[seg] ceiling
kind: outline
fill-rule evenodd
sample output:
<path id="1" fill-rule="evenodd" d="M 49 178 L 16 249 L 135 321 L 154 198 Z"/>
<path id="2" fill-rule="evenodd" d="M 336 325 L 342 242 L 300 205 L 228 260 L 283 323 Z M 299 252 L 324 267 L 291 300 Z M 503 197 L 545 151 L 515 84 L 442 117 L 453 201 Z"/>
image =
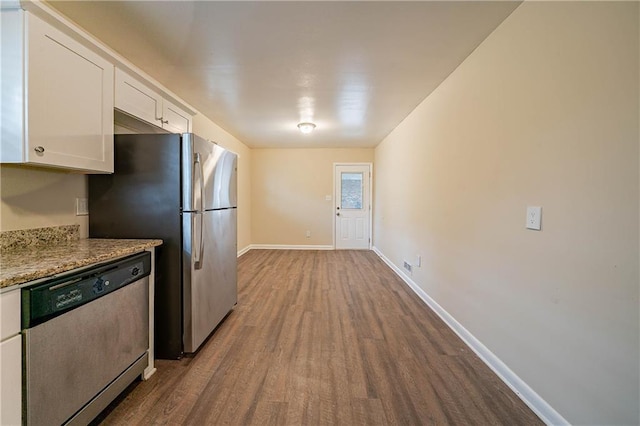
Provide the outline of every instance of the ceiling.
<path id="1" fill-rule="evenodd" d="M 264 1 L 52 1 L 51 5 L 147 73 L 241 141 L 253 148 L 280 147 L 372 147 L 378 144 L 478 46 L 520 3 L 509 1 L 472 1 L 468 2 L 394 1 L 306 1 L 286 2 Z M 295 126 L 302 121 L 312 121 L 318 126 L 312 134 L 302 135 Z"/>

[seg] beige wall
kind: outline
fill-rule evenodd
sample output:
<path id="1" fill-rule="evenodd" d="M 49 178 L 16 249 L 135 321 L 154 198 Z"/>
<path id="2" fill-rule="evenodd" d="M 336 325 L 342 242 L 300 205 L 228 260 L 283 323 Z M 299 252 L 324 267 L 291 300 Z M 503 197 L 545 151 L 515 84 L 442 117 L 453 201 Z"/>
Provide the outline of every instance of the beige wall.
<path id="1" fill-rule="evenodd" d="M 88 216 L 75 216 L 75 198 L 87 198 L 87 176 L 58 170 L 9 165 L 1 165 L 0 170 L 0 231 L 73 224 L 79 224 L 81 238 L 88 237 Z M 251 244 L 251 192 L 250 188 L 251 150 L 204 116 L 196 115 L 193 121 L 194 132 L 223 146 L 239 154 L 238 175 L 239 202 L 238 215 L 238 251 Z"/>
<path id="2" fill-rule="evenodd" d="M 252 243 L 251 228 L 251 206 L 252 202 L 251 197 L 251 177 L 252 151 L 245 145 L 236 138 L 221 128 L 213 122 L 201 114 L 197 114 L 193 119 L 193 132 L 205 138 L 216 142 L 225 148 L 231 150 L 239 155 L 238 164 L 238 252 L 248 247 Z"/>
<path id="3" fill-rule="evenodd" d="M 325 199 L 327 195 L 333 196 L 333 164 L 341 162 L 373 162 L 373 149 L 253 149 L 252 181 L 252 238 L 254 244 L 279 245 L 302 245 L 333 246 L 333 202 Z M 305 238 L 306 230 L 311 232 L 311 238 Z"/>
<path id="4" fill-rule="evenodd" d="M 60 171 L 32 168 L 10 165 L 1 165 L 0 170 L 0 231 L 45 227 L 63 225 L 80 224 L 80 237 L 86 237 L 88 232 L 88 216 L 75 216 L 76 198 L 87 198 L 87 176 Z"/>
<path id="5" fill-rule="evenodd" d="M 433 93 L 378 146 L 375 152 L 374 245 L 397 265 L 420 253 L 423 267 L 413 269 L 413 280 L 572 424 L 638 424 L 639 386 L 639 132 L 638 3 L 578 2 L 525 2 Z M 542 205 L 542 232 L 524 230 L 526 205 Z"/>

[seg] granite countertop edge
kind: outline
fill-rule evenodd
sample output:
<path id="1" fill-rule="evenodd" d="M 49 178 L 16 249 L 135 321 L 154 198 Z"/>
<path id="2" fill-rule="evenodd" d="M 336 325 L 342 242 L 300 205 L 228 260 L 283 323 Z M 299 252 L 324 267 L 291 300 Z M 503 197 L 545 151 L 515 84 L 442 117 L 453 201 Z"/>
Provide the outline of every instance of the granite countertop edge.
<path id="1" fill-rule="evenodd" d="M 0 259 L 0 290 L 6 290 L 11 287 L 44 278 L 51 277 L 80 268 L 104 262 L 140 252 L 163 244 L 162 240 L 156 239 L 99 239 L 89 238 L 55 244 L 41 247 L 10 250 L 3 250 Z"/>

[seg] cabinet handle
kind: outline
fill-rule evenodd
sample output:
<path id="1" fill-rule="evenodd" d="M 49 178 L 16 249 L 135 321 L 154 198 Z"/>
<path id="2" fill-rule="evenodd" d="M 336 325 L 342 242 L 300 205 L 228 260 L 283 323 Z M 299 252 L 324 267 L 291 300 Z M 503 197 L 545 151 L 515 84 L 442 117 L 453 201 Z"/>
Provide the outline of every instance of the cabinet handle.
<path id="1" fill-rule="evenodd" d="M 35 152 L 39 154 L 45 153 L 43 152 L 45 151 L 44 147 L 40 146 L 36 146 L 34 149 Z"/>
<path id="2" fill-rule="evenodd" d="M 161 122 L 164 124 L 168 124 L 170 122 L 167 120 Z"/>

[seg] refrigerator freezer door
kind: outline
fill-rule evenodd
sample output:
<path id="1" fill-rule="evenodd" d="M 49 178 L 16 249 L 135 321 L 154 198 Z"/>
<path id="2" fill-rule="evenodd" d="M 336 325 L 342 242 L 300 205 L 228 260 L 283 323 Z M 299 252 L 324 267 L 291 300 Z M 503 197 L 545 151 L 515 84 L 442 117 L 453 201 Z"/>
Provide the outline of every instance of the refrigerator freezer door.
<path id="1" fill-rule="evenodd" d="M 237 206 L 237 190 L 236 175 L 237 155 L 217 145 L 191 133 L 184 133 L 182 137 L 182 181 L 184 182 L 182 206 L 182 210 L 187 212 L 222 209 Z"/>
<path id="2" fill-rule="evenodd" d="M 206 171 L 210 166 L 213 155 L 214 144 L 199 137 L 193 134 L 182 134 L 182 177 L 183 187 L 182 212 L 191 212 L 204 210 L 204 201 L 202 196 L 207 184 L 211 182 L 212 178 L 211 174 Z"/>
<path id="3" fill-rule="evenodd" d="M 182 134 L 183 144 L 182 148 L 183 168 L 183 211 L 198 211 L 219 209 L 231 207 L 236 207 L 236 173 L 237 155 L 213 143 L 193 134 Z"/>
<path id="4" fill-rule="evenodd" d="M 208 209 L 217 209 L 222 208 L 237 207 L 237 155 L 216 145 L 214 152 L 214 157 L 216 158 L 214 171 L 213 192 L 210 196 L 211 203 L 208 203 Z"/>
<path id="5" fill-rule="evenodd" d="M 183 226 L 185 230 L 185 241 L 183 266 L 184 274 L 183 299 L 184 303 L 184 352 L 195 352 L 237 302 L 237 262 L 236 223 L 237 217 L 236 208 L 205 212 L 201 214 L 183 214 Z M 202 252 L 198 253 L 200 241 L 199 215 L 204 219 L 202 228 L 204 243 Z M 195 263 L 196 257 L 201 260 L 200 268 L 196 270 Z"/>

